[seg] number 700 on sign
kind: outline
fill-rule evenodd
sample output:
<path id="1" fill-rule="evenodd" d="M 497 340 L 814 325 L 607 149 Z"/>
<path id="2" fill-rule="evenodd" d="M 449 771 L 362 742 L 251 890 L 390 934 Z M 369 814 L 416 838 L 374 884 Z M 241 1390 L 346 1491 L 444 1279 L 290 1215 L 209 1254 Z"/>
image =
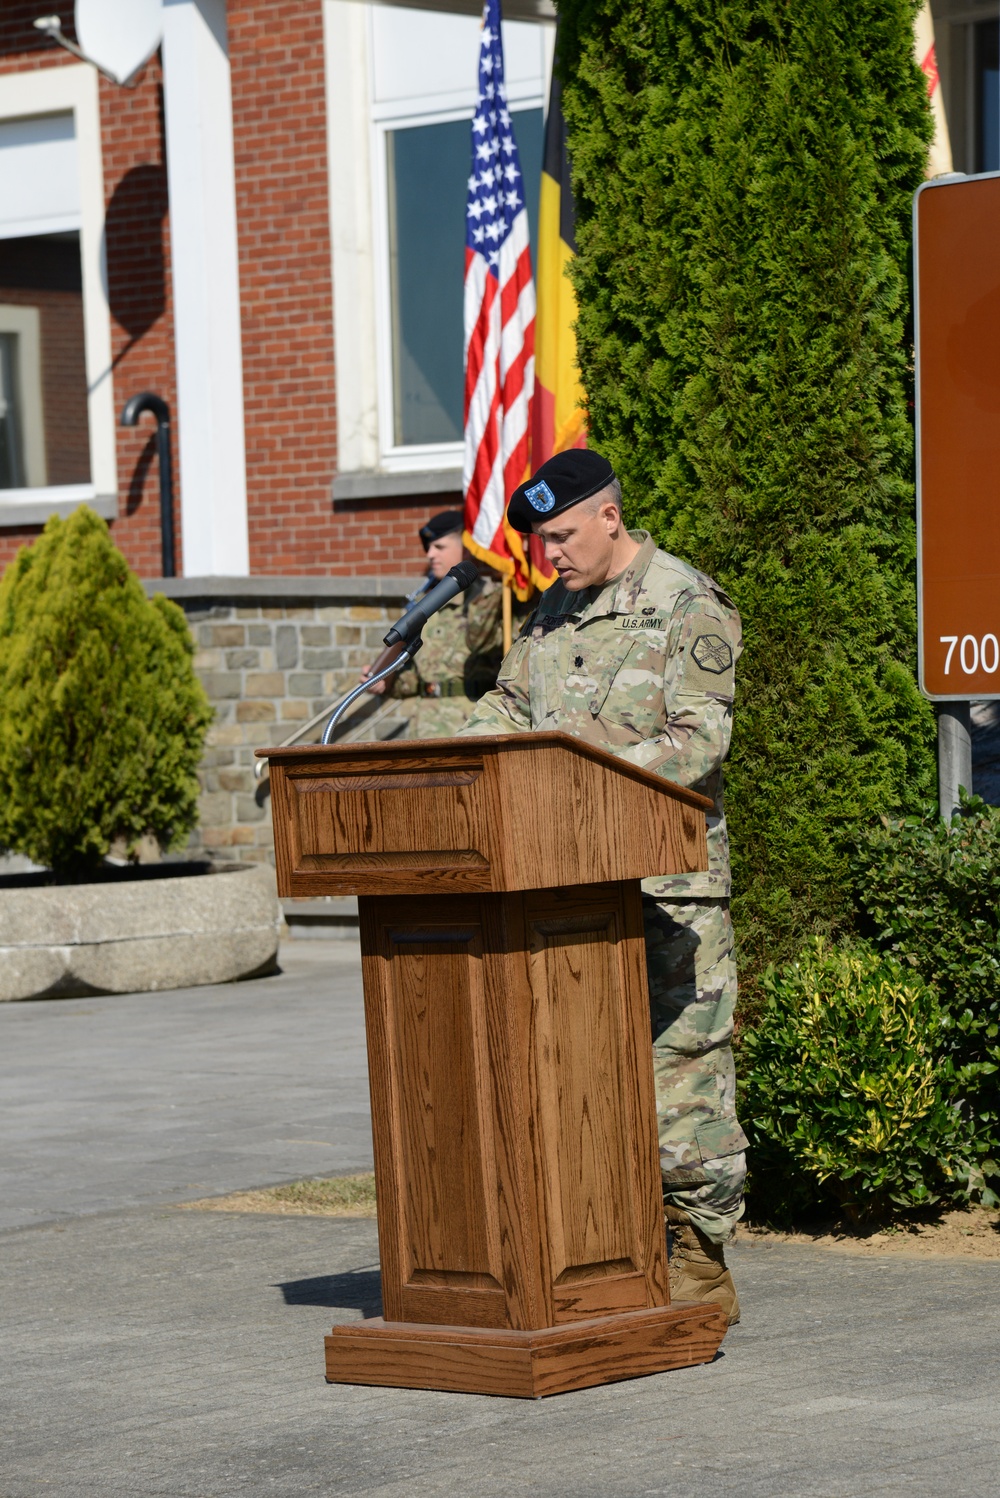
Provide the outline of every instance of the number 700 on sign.
<path id="1" fill-rule="evenodd" d="M 994 675 L 1000 668 L 1000 644 L 995 634 L 988 633 L 980 637 L 970 634 L 940 636 L 940 644 L 946 648 L 943 670 L 945 676 L 952 675 L 953 664 L 956 676 L 960 672 L 966 676 L 974 676 L 981 671 L 988 675 Z"/>

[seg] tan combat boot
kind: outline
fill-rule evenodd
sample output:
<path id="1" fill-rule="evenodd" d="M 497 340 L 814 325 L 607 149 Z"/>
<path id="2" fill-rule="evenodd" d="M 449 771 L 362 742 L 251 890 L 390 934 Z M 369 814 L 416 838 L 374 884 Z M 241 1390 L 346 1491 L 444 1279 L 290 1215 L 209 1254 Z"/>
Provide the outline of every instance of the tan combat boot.
<path id="1" fill-rule="evenodd" d="M 714 1302 L 726 1312 L 730 1326 L 739 1322 L 741 1312 L 735 1286 L 726 1264 L 722 1245 L 713 1242 L 696 1229 L 682 1209 L 666 1204 L 665 1214 L 670 1236 L 669 1285 L 671 1301 Z"/>

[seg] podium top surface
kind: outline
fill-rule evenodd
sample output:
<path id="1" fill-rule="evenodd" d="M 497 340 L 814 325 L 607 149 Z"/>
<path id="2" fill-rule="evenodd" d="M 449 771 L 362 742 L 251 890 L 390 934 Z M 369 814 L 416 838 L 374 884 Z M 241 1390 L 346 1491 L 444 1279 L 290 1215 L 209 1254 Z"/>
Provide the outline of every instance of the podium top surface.
<path id="1" fill-rule="evenodd" d="M 707 867 L 705 813 L 712 810 L 711 800 L 560 731 L 508 735 L 325 746 L 314 745 L 258 750 L 269 760 L 279 891 L 284 896 L 510 891 L 698 872 Z"/>

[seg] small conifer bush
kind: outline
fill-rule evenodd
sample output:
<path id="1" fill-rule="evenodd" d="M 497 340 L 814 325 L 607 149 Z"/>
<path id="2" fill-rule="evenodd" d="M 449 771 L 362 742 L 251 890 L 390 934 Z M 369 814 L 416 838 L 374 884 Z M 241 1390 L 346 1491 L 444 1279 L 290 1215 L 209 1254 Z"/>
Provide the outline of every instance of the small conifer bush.
<path id="1" fill-rule="evenodd" d="M 948 1023 L 944 1048 L 963 1078 L 964 1107 L 979 1136 L 1000 1159 L 1000 809 L 988 806 L 981 798 L 963 795 L 961 810 L 946 824 L 931 803 L 907 818 L 884 818 L 860 837 L 853 864 L 860 897 L 875 941 L 934 989 Z"/>
<path id="2" fill-rule="evenodd" d="M 787 1225 L 812 1212 L 832 1211 L 860 1224 L 887 1222 L 899 1213 L 978 1196 L 992 1205 L 995 1201 L 983 1178 L 996 1168 L 986 1156 L 986 1143 L 963 1107 L 962 1081 L 949 1056 L 949 1024 L 935 993 L 908 964 L 864 945 L 834 950 L 818 937 L 794 963 L 764 976 L 765 1005 L 760 1023 L 741 1043 L 741 1118 L 751 1138 L 749 1204 L 753 1216 Z"/>
<path id="3" fill-rule="evenodd" d="M 192 666 L 193 649 L 183 612 L 160 595 L 149 601 L 99 517 L 83 505 L 67 519 L 51 518 L 37 542 L 21 549 L 0 582 L 0 847 L 28 856 L 63 879 L 85 876 L 120 837 L 129 848 L 144 834 L 152 833 L 164 849 L 181 845 L 198 818 L 196 770 L 212 711 Z"/>

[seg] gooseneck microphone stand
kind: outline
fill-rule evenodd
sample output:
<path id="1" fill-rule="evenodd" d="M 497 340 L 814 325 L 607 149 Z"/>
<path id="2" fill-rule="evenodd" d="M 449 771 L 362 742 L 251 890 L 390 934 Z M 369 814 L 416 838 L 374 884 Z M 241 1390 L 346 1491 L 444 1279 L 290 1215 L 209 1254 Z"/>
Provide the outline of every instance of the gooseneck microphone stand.
<path id="1" fill-rule="evenodd" d="M 322 745 L 330 745 L 337 723 L 347 709 L 356 699 L 373 686 L 399 671 L 412 661 L 423 642 L 421 637 L 417 636 L 413 641 L 409 642 L 403 652 L 378 673 L 364 681 L 347 695 L 338 705 L 326 724 L 321 740 Z"/>

